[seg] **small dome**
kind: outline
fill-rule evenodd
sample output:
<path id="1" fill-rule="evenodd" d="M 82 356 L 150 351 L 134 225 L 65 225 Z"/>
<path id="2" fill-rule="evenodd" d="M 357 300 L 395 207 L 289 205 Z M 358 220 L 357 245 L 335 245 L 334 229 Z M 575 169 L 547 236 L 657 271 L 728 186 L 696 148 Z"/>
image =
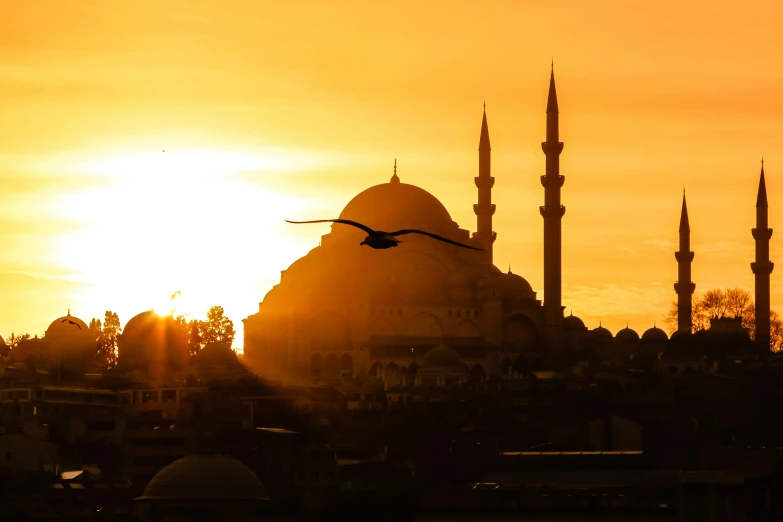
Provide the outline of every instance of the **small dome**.
<path id="1" fill-rule="evenodd" d="M 44 341 L 48 342 L 50 348 L 47 357 L 47 363 L 49 368 L 63 371 L 67 373 L 84 374 L 90 361 L 94 360 L 97 348 L 95 338 L 86 323 L 79 318 L 71 316 L 70 312 L 65 316 L 59 318 L 52 322 L 45 332 Z"/>
<path id="2" fill-rule="evenodd" d="M 613 338 L 612 333 L 607 329 L 599 325 L 600 326 L 592 330 L 592 332 L 596 338 L 601 339 L 609 339 Z"/>
<path id="3" fill-rule="evenodd" d="M 587 329 L 583 321 L 578 317 L 571 314 L 563 319 L 563 329 L 572 331 L 576 330 L 587 330 Z"/>
<path id="4" fill-rule="evenodd" d="M 692 338 L 692 334 L 690 332 L 677 330 L 671 336 L 670 340 L 677 342 L 687 342 Z"/>
<path id="5" fill-rule="evenodd" d="M 638 333 L 628 327 L 627 327 L 617 332 L 615 339 L 625 342 L 634 342 L 639 340 L 639 336 Z"/>
<path id="6" fill-rule="evenodd" d="M 664 342 L 668 340 L 668 337 L 665 331 L 655 326 L 644 332 L 642 336 L 642 340 L 647 341 L 659 341 Z"/>
<path id="7" fill-rule="evenodd" d="M 145 500 L 163 499 L 178 500 L 268 500 L 266 489 L 253 471 L 237 460 L 226 455 L 213 454 L 209 455 L 192 455 L 181 458 L 162 469 L 149 483 L 140 499 Z"/>
<path id="8" fill-rule="evenodd" d="M 441 345 L 430 350 L 424 356 L 420 369 L 423 370 L 455 370 L 462 371 L 467 369 L 461 358 L 455 351 L 445 346 Z"/>
<path id="9" fill-rule="evenodd" d="M 89 329 L 87 324 L 79 318 L 71 316 L 70 313 L 67 315 L 59 318 L 53 321 L 46 330 L 44 337 L 48 339 L 52 338 L 74 336 L 82 336 L 85 334 L 89 334 Z"/>
<path id="10" fill-rule="evenodd" d="M 167 370 L 181 368 L 187 365 L 189 352 L 187 335 L 179 324 L 170 316 L 162 316 L 151 310 L 137 315 L 129 320 L 118 340 L 118 362 L 121 367 L 129 370 L 145 368 L 160 370 Z"/>

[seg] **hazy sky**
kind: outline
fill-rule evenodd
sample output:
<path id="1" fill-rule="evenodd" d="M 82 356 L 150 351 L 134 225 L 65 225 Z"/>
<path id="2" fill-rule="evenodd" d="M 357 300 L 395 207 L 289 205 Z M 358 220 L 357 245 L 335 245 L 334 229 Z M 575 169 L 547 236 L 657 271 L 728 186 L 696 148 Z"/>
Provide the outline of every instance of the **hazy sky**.
<path id="1" fill-rule="evenodd" d="M 475 229 L 477 154 L 482 105 L 486 99 L 495 183 L 496 264 L 525 276 L 542 298 L 542 151 L 550 60 L 554 57 L 561 121 L 563 192 L 563 303 L 593 329 L 600 321 L 614 332 L 628 324 L 640 332 L 661 320 L 675 295 L 677 227 L 683 186 L 687 187 L 697 291 L 735 285 L 752 291 L 754 209 L 761 155 L 765 156 L 771 227 L 783 229 L 780 175 L 783 171 L 783 39 L 779 25 L 783 12 L 780 2 L 642 1 L 346 1 L 0 0 L 0 317 L 0 334 L 39 333 L 68 309 L 86 321 L 109 310 L 118 311 L 122 323 L 182 290 L 179 310 L 203 317 L 211 304 L 222 305 L 238 329 L 236 346 L 242 346 L 241 324 L 288 265 L 314 247 L 328 226 L 288 227 L 282 220 L 334 217 L 357 192 L 390 178 L 394 157 L 398 158 L 400 179 L 436 194 L 462 228 Z M 783 295 L 773 273 L 772 308 L 783 309 Z M 783 243 L 773 235 L 771 260 L 783 262 Z"/>

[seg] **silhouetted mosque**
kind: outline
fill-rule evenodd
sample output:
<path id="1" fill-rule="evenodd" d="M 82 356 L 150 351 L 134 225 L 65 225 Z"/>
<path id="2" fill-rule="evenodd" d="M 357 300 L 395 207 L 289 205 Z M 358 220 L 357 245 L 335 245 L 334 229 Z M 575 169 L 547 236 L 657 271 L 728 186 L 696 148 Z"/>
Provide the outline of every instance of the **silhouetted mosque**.
<path id="1" fill-rule="evenodd" d="M 533 370 L 564 370 L 587 366 L 635 366 L 668 373 L 712 369 L 720 358 L 738 359 L 761 356 L 769 345 L 770 275 L 774 265 L 769 259 L 768 207 L 763 163 L 756 207 L 756 257 L 754 261 L 757 341 L 754 345 L 739 318 L 715 318 L 709 330 L 692 333 L 691 300 L 695 287 L 691 273 L 690 226 L 684 193 L 679 227 L 678 280 L 674 286 L 679 305 L 678 329 L 671 339 L 655 325 L 640 335 L 627 326 L 614 336 L 600 325 L 590 331 L 576 315 L 564 316 L 561 298 L 561 224 L 565 211 L 560 198 L 565 179 L 560 173 L 559 109 L 552 71 L 546 108 L 545 173 L 541 178 L 545 198 L 540 210 L 544 224 L 544 300 L 539 299 L 527 280 L 509 270 L 506 274 L 493 265 L 493 246 L 498 236 L 493 228 L 491 149 L 486 110 L 482 118 L 479 142 L 478 203 L 474 205 L 478 231 L 460 228 L 440 201 L 424 189 L 402 182 L 395 166 L 391 181 L 366 189 L 351 200 L 338 217 L 355 220 L 381 230 L 417 228 L 484 249 L 476 252 L 420 236 L 407 236 L 400 248 L 377 250 L 359 246 L 365 233 L 355 228 L 335 224 L 318 246 L 281 273 L 281 282 L 269 291 L 255 314 L 245 319 L 244 364 L 265 376 L 287 380 L 334 381 L 362 375 L 381 380 L 387 385 L 445 386 L 493 377 L 514 377 Z M 131 318 L 118 338 L 118 372 L 140 383 L 163 384 L 191 376 L 204 381 L 242 377 L 247 372 L 229 348 L 207 347 L 196 358 L 190 357 L 187 336 L 173 318 L 148 311 Z M 80 377 L 95 370 L 95 341 L 85 322 L 68 314 L 53 321 L 43 337 L 20 342 L 3 365 L 20 366 L 53 378 Z M 0 355 L 8 348 L 0 342 Z"/>
<path id="2" fill-rule="evenodd" d="M 606 364 L 633 361 L 671 372 L 704 367 L 721 353 L 756 356 L 764 350 L 754 349 L 747 330 L 742 328 L 739 319 L 717 318 L 710 330 L 691 335 L 691 299 L 695 286 L 691 279 L 690 232 L 686 202 L 683 194 L 679 251 L 675 253 L 678 269 L 679 328 L 671 341 L 663 330 L 654 326 L 640 336 L 628 327 L 613 336 L 605 327 L 588 330 L 577 316 L 564 316 L 561 300 L 561 222 L 565 212 L 560 192 L 566 178 L 559 173 L 559 157 L 564 147 L 559 138 L 558 107 L 554 75 L 552 71 L 546 109 L 545 174 L 540 178 L 544 189 L 544 205 L 539 208 L 544 221 L 544 290 L 542 303 L 526 279 L 509 271 L 503 274 L 493 263 L 493 214 L 490 140 L 485 109 L 479 139 L 478 203 L 474 206 L 478 231 L 472 234 L 455 223 L 442 203 L 424 189 L 401 182 L 396 166 L 389 182 L 368 188 L 352 199 L 338 217 L 359 221 L 377 229 L 420 228 L 485 249 L 480 253 L 413 236 L 400 248 L 384 251 L 359 248 L 362 232 L 336 224 L 317 247 L 282 272 L 280 283 L 267 293 L 257 313 L 245 318 L 245 362 L 260 372 L 285 378 L 294 376 L 330 379 L 361 374 L 382 378 L 388 384 L 455 383 L 491 375 L 509 375 L 539 365 L 555 367 L 593 360 Z M 756 280 L 757 330 L 769 345 L 769 237 L 763 164 L 757 205 L 756 260 L 752 265 Z"/>

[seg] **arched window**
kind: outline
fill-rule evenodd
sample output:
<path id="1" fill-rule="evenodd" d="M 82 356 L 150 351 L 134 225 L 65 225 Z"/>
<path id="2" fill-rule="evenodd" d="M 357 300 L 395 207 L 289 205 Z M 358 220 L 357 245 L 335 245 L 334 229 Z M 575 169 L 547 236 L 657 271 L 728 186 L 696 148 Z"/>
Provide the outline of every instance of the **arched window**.
<path id="1" fill-rule="evenodd" d="M 340 361 L 340 368 L 341 372 L 349 372 L 349 373 L 353 371 L 353 359 L 351 355 L 346 353 L 342 357 Z"/>
<path id="2" fill-rule="evenodd" d="M 507 376 L 509 373 L 509 371 L 512 366 L 512 362 L 510 358 L 509 357 L 505 357 L 501 362 L 501 371 L 504 376 Z"/>
<path id="3" fill-rule="evenodd" d="M 311 358 L 311 374 L 316 377 L 322 375 L 324 366 L 324 360 L 322 354 L 314 354 Z"/>

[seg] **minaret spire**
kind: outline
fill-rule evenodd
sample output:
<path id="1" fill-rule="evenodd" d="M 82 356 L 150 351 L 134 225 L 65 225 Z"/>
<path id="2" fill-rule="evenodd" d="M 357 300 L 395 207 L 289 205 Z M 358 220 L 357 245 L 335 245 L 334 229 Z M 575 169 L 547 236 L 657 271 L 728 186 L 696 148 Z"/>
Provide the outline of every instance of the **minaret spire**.
<path id="1" fill-rule="evenodd" d="M 770 349 L 770 276 L 775 265 L 769 259 L 769 243 L 773 231 L 768 226 L 768 204 L 763 161 L 763 157 L 756 205 L 756 228 L 752 229 L 752 234 L 755 241 L 755 262 L 751 263 L 751 268 L 755 276 L 755 338 L 760 350 L 767 353 Z"/>
<path id="2" fill-rule="evenodd" d="M 675 257 L 678 263 L 678 280 L 673 287 L 678 296 L 678 331 L 692 332 L 692 295 L 695 290 L 695 285 L 691 280 L 691 264 L 694 258 L 694 252 L 690 251 L 690 229 L 685 192 L 683 188 L 683 194 L 681 214 L 679 229 L 679 251 L 675 252 Z"/>
<path id="3" fill-rule="evenodd" d="M 492 218 L 497 207 L 492 203 L 491 192 L 495 179 L 491 174 L 491 150 L 485 103 L 481 126 L 479 146 L 479 176 L 474 178 L 478 193 L 478 203 L 473 206 L 477 219 L 477 232 L 472 235 L 480 242 L 483 249 L 488 263 L 493 263 L 493 244 L 496 239 L 497 235 L 493 230 Z"/>
<path id="4" fill-rule="evenodd" d="M 562 322 L 563 316 L 561 280 L 562 276 L 561 223 L 566 208 L 561 204 L 561 188 L 564 183 L 564 177 L 559 172 L 559 157 L 563 149 L 563 143 L 559 141 L 559 115 L 553 68 L 552 64 L 546 113 L 546 141 L 542 143 L 542 149 L 546 156 L 546 166 L 545 175 L 540 178 L 545 191 L 545 204 L 539 208 L 544 221 L 544 329 L 552 336 L 556 337 Z"/>

